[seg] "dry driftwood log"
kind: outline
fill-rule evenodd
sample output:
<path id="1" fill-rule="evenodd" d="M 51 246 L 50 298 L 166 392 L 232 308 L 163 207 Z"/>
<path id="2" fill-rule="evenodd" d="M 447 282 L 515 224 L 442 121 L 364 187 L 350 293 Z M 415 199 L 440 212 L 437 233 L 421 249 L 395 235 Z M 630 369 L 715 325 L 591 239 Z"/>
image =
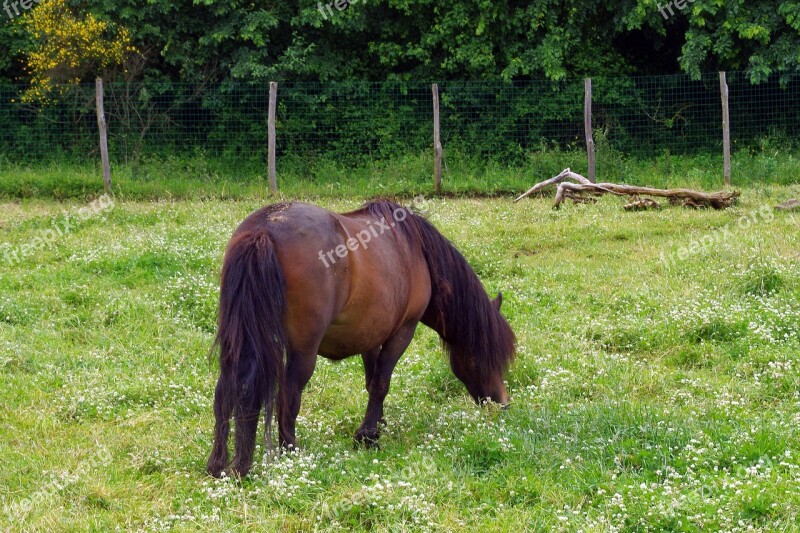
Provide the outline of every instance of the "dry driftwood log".
<path id="1" fill-rule="evenodd" d="M 790 199 L 774 207 L 779 210 L 789 211 L 793 211 L 800 210 L 800 200 L 796 199 Z"/>
<path id="2" fill-rule="evenodd" d="M 735 203 L 740 194 L 738 191 L 723 191 L 712 193 L 707 193 L 686 189 L 662 189 L 610 183 L 593 183 L 583 176 L 574 172 L 567 168 L 556 176 L 535 185 L 526 192 L 514 200 L 515 203 L 552 185 L 557 185 L 554 208 L 558 208 L 564 199 L 571 199 L 577 202 L 589 202 L 595 200 L 594 196 L 609 194 L 632 197 L 633 201 L 624 207 L 630 210 L 639 210 L 649 208 L 659 208 L 660 204 L 649 198 L 639 198 L 648 196 L 668 198 L 671 204 L 677 204 L 690 207 L 711 207 L 715 209 L 724 209 Z"/>
<path id="3" fill-rule="evenodd" d="M 631 210 L 635 211 L 651 209 L 660 209 L 661 205 L 657 202 L 649 198 L 645 198 L 643 199 L 635 200 L 623 206 L 625 210 Z"/>

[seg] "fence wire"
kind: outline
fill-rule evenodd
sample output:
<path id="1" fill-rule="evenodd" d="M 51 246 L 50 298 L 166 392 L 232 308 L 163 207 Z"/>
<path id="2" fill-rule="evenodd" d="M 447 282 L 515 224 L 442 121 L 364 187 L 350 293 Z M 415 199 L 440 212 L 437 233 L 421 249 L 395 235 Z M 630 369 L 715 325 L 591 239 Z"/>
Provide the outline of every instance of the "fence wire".
<path id="1" fill-rule="evenodd" d="M 177 83 L 105 83 L 105 104 L 112 164 L 123 164 L 198 156 L 263 173 L 267 154 L 268 83 L 197 85 Z M 277 103 L 277 152 L 280 163 L 308 171 L 320 165 L 358 166 L 431 153 L 433 137 L 431 83 L 399 82 L 373 82 L 279 83 Z M 583 80 L 507 82 L 477 81 L 447 81 L 439 83 L 442 143 L 447 157 L 460 156 L 511 165 L 520 164 L 529 154 L 545 150 L 584 150 L 583 125 Z M 593 126 L 599 161 L 608 152 L 646 158 L 666 154 L 720 153 L 722 136 L 719 78 L 715 72 L 694 81 L 685 76 L 593 78 Z M 94 84 L 58 87 L 52 102 L 46 105 L 23 103 L 26 86 L 0 85 L 0 158 L 13 163 L 97 160 L 98 150 Z M 800 82 L 781 84 L 777 77 L 759 85 L 751 85 L 742 73 L 728 73 L 733 151 L 794 147 L 800 134 Z"/>

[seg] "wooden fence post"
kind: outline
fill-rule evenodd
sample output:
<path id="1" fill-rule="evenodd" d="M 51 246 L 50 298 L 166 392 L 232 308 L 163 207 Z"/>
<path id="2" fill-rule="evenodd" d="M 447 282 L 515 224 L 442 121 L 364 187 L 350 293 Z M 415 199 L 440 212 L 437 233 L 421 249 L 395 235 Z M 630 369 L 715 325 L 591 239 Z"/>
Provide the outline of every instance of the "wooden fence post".
<path id="1" fill-rule="evenodd" d="M 730 134 L 728 87 L 726 79 L 726 72 L 723 71 L 719 73 L 722 108 L 723 144 L 724 183 L 726 187 L 731 185 L 731 157 Z"/>
<path id="2" fill-rule="evenodd" d="M 276 112 L 277 86 L 277 82 L 270 82 L 269 89 L 268 130 L 268 162 L 269 184 L 270 189 L 273 193 L 277 191 L 276 164 L 276 141 L 275 122 Z"/>
<path id="3" fill-rule="evenodd" d="M 585 94 L 584 109 L 584 119 L 585 139 L 587 151 L 588 163 L 588 178 L 592 183 L 596 183 L 596 169 L 595 146 L 593 139 L 592 124 L 592 79 L 587 77 L 584 81 Z"/>
<path id="4" fill-rule="evenodd" d="M 434 134 L 434 190 L 437 194 L 441 192 L 442 168 L 441 164 L 442 154 L 442 146 L 440 136 L 439 103 L 439 93 L 438 86 L 435 82 L 432 86 L 433 108 Z"/>
<path id="5" fill-rule="evenodd" d="M 104 112 L 103 85 L 103 79 L 98 77 L 96 80 L 96 109 L 98 126 L 99 130 L 101 159 L 103 171 L 104 186 L 106 193 L 111 194 L 112 189 L 110 165 L 108 149 L 107 130 L 107 125 Z"/>

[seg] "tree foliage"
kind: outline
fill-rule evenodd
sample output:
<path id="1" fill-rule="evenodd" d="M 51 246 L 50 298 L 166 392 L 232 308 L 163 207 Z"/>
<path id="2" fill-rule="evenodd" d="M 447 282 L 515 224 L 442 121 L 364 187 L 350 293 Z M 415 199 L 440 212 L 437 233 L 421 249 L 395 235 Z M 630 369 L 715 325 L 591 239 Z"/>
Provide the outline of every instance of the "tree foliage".
<path id="1" fill-rule="evenodd" d="M 23 18 L 34 20 L 67 5 L 72 13 L 84 13 L 74 20 L 85 25 L 106 24 L 126 29 L 139 54 L 129 65 L 133 76 L 144 79 L 226 82 L 230 81 L 367 79 L 374 80 L 486 79 L 511 80 L 546 77 L 553 80 L 590 75 L 624 75 L 687 72 L 697 79 L 701 72 L 722 69 L 746 71 L 752 82 L 759 82 L 776 72 L 788 80 L 800 70 L 800 2 L 781 0 L 746 1 L 742 0 L 583 0 L 572 2 L 541 0 L 499 2 L 488 0 L 361 0 L 324 2 L 315 0 L 147 0 L 44 0 Z M 24 70 L 37 25 L 25 22 L 26 36 L 0 26 L 0 46 L 10 52 L 0 59 L 0 75 L 8 80 L 36 81 L 37 72 Z M 96 48 L 86 46 L 80 62 L 101 68 Z M 51 40 L 50 59 L 58 58 L 70 42 Z M 88 77 L 91 68 L 80 72 Z"/>
<path id="2" fill-rule="evenodd" d="M 117 28 L 105 21 L 98 20 L 92 13 L 77 11 L 64 0 L 49 0 L 22 19 L 21 23 L 34 44 L 24 55 L 26 69 L 30 76 L 31 85 L 22 98 L 26 102 L 45 102 L 56 84 L 78 84 L 87 74 L 100 73 L 123 64 L 127 54 L 135 52 L 129 32 L 124 28 Z"/>

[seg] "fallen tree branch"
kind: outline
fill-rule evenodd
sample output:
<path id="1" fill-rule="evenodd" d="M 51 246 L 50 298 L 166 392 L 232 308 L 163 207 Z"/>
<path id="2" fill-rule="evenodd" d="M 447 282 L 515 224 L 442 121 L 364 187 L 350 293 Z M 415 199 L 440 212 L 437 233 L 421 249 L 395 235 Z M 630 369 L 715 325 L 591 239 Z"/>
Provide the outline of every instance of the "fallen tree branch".
<path id="1" fill-rule="evenodd" d="M 712 193 L 708 193 L 687 189 L 662 189 L 610 183 L 591 183 L 586 177 L 571 171 L 568 167 L 556 176 L 533 186 L 526 192 L 514 200 L 515 203 L 552 185 L 557 185 L 555 199 L 553 208 L 557 209 L 566 197 L 575 201 L 586 202 L 590 195 L 598 196 L 604 194 L 610 194 L 635 197 L 638 202 L 634 202 L 628 209 L 640 209 L 659 206 L 658 202 L 648 199 L 639 199 L 640 196 L 648 196 L 668 198 L 670 203 L 699 208 L 710 207 L 717 209 L 724 209 L 732 205 L 741 194 L 737 191 L 723 191 Z"/>
<path id="2" fill-rule="evenodd" d="M 649 198 L 635 200 L 623 206 L 625 210 L 634 211 L 652 209 L 660 209 L 661 205 L 657 202 Z"/>
<path id="3" fill-rule="evenodd" d="M 775 209 L 780 210 L 787 211 L 791 211 L 800 210 L 800 200 L 796 199 L 790 199 L 776 206 Z"/>

